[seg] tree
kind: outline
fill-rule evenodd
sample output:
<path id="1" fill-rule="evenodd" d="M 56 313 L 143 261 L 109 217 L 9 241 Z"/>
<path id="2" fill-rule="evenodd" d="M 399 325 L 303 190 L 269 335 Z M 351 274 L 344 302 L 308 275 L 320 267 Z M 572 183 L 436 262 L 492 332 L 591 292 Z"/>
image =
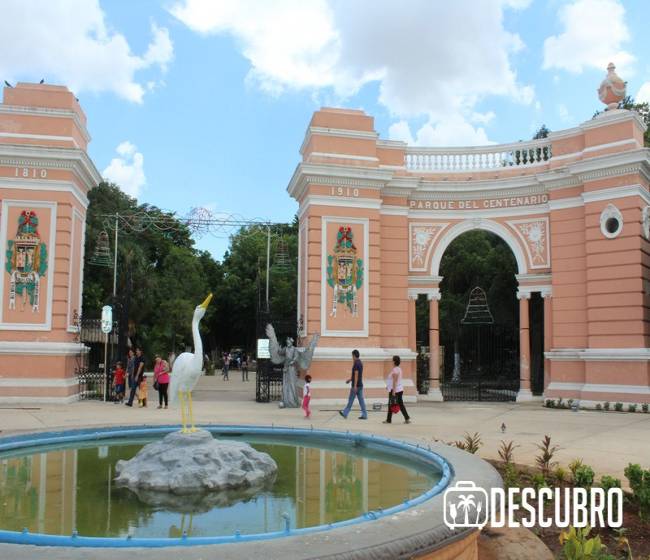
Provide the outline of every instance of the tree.
<path id="1" fill-rule="evenodd" d="M 533 136 L 532 139 L 535 140 L 545 138 L 547 138 L 550 131 L 546 126 L 547 125 L 543 124 L 541 126 Z"/>

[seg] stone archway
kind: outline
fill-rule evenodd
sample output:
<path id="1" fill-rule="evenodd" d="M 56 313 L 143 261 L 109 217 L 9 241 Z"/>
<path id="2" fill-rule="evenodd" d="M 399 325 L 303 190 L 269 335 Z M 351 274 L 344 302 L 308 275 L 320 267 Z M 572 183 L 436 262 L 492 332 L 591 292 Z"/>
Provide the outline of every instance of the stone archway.
<path id="1" fill-rule="evenodd" d="M 471 218 L 457 223 L 442 232 L 432 248 L 432 253 L 429 267 L 434 284 L 428 295 L 430 303 L 429 314 L 430 360 L 429 371 L 440 372 L 439 343 L 440 334 L 439 319 L 439 303 L 441 299 L 440 284 L 443 278 L 440 274 L 440 268 L 443 256 L 453 241 L 468 232 L 478 230 L 486 231 L 494 234 L 504 241 L 511 251 L 517 264 L 517 279 L 526 278 L 529 272 L 528 262 L 525 249 L 515 234 L 504 225 L 496 221 L 484 218 Z M 532 398 L 530 376 L 530 317 L 529 302 L 531 294 L 529 290 L 520 286 L 517 292 L 519 303 L 519 388 L 516 401 L 530 400 Z M 437 375 L 432 375 L 430 397 L 436 400 L 443 400 L 438 379 L 434 380 Z"/>

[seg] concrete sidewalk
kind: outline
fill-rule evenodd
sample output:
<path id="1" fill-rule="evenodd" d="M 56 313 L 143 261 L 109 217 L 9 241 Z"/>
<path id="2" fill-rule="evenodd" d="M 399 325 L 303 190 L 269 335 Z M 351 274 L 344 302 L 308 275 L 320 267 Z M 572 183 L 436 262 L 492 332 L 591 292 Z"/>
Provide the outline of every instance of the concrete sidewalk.
<path id="1" fill-rule="evenodd" d="M 500 440 L 512 440 L 520 447 L 515 450 L 516 463 L 533 465 L 538 445 L 547 433 L 561 448 L 557 455 L 558 462 L 566 467 L 571 460 L 579 458 L 593 467 L 597 475 L 610 474 L 620 478 L 626 484 L 622 470 L 631 462 L 639 463 L 646 468 L 650 467 L 650 414 L 557 410 L 543 408 L 541 403 L 422 403 L 408 407 L 413 419 L 413 424 L 403 425 L 400 415 L 395 416 L 393 425 L 384 425 L 385 407 L 382 412 L 369 411 L 368 421 L 358 420 L 354 410 L 346 421 L 339 416 L 335 407 L 314 408 L 311 421 L 304 420 L 301 409 L 279 409 L 276 403 L 260 404 L 254 402 L 254 374 L 249 383 L 242 383 L 237 372 L 232 372 L 230 381 L 226 382 L 214 377 L 202 379 L 195 393 L 194 408 L 196 423 L 246 424 L 321 427 L 330 429 L 364 431 L 388 436 L 417 438 L 424 443 L 434 440 L 451 441 L 462 439 L 465 432 L 480 432 L 483 443 L 479 453 L 484 458 L 497 458 Z M 102 425 L 174 423 L 180 420 L 179 410 L 157 410 L 156 394 L 150 391 L 150 406 L 145 409 L 131 408 L 111 403 L 85 401 L 64 405 L 0 405 L 0 436 L 20 432 Z M 506 433 L 501 432 L 502 423 L 506 424 Z"/>

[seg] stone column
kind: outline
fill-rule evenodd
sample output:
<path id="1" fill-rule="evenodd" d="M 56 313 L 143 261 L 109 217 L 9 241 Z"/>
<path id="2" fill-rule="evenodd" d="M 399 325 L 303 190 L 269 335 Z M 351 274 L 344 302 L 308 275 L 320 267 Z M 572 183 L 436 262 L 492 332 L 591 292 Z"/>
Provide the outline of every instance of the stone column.
<path id="1" fill-rule="evenodd" d="M 409 293 L 408 298 L 408 348 L 413 351 L 417 351 L 416 330 L 417 327 L 416 322 L 416 304 L 418 295 L 415 293 Z"/>
<path id="2" fill-rule="evenodd" d="M 550 369 L 550 360 L 546 358 L 546 353 L 550 351 L 552 347 L 552 291 L 550 287 L 542 290 L 541 295 L 544 301 L 544 383 L 544 392 L 550 381 L 551 374 Z"/>
<path id="3" fill-rule="evenodd" d="M 441 297 L 440 290 L 437 288 L 427 295 L 429 302 L 429 333 L 430 351 L 429 366 L 430 388 L 427 396 L 427 400 L 442 401 L 443 397 L 439 385 L 439 373 L 440 369 L 439 354 L 439 301 Z"/>
<path id="4" fill-rule="evenodd" d="M 520 322 L 519 326 L 520 332 L 520 389 L 517 396 L 517 402 L 524 401 L 532 399 L 530 380 L 530 363 L 529 306 L 530 292 L 523 292 L 520 290 L 517 294 L 520 304 Z"/>

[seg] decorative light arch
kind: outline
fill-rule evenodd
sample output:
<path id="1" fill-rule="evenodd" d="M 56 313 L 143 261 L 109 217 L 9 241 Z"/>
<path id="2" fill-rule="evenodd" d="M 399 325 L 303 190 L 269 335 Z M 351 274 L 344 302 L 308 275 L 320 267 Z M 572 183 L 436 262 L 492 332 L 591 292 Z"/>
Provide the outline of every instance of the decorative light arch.
<path id="1" fill-rule="evenodd" d="M 443 234 L 436 245 L 431 262 L 431 274 L 435 277 L 439 276 L 441 260 L 448 246 L 458 237 L 464 233 L 475 230 L 482 230 L 491 232 L 500 237 L 508 245 L 515 257 L 519 275 L 528 273 L 527 261 L 524 253 L 519 243 L 514 235 L 509 229 L 497 222 L 481 218 L 474 218 L 457 223 L 445 232 Z"/>

